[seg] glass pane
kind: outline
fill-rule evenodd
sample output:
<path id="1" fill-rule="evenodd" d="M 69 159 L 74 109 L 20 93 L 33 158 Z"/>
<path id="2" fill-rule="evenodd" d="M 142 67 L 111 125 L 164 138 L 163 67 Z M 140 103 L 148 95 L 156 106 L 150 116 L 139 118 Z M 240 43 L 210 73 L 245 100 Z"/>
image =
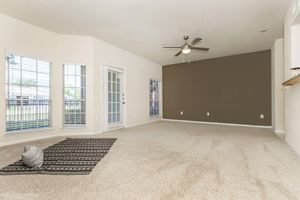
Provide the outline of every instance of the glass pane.
<path id="1" fill-rule="evenodd" d="M 115 104 L 117 105 L 117 107 L 116 112 L 120 112 L 120 103 Z"/>
<path id="2" fill-rule="evenodd" d="M 112 81 L 115 82 L 116 82 L 116 73 L 114 71 L 112 74 L 113 76 Z"/>
<path id="3" fill-rule="evenodd" d="M 40 99 L 49 99 L 50 93 L 50 88 L 48 87 L 38 87 L 38 91 L 37 96 L 38 94 L 37 98 Z"/>
<path id="4" fill-rule="evenodd" d="M 111 114 L 113 115 L 112 122 L 116 122 L 116 113 Z"/>
<path id="5" fill-rule="evenodd" d="M 76 87 L 82 87 L 82 81 L 81 76 L 76 76 Z"/>
<path id="6" fill-rule="evenodd" d="M 50 63 L 49 62 L 39 61 L 38 62 L 38 67 L 37 65 L 38 69 L 38 72 L 42 73 L 46 73 L 49 74 L 50 72 Z"/>
<path id="7" fill-rule="evenodd" d="M 110 93 L 108 93 L 108 101 L 111 102 L 112 100 L 112 94 Z"/>
<path id="8" fill-rule="evenodd" d="M 81 99 L 85 99 L 86 97 L 86 89 L 85 88 L 81 88 Z"/>
<path id="9" fill-rule="evenodd" d="M 81 88 L 76 88 L 76 98 L 75 96 L 76 100 L 79 100 L 84 99 L 83 94 L 81 92 Z"/>
<path id="10" fill-rule="evenodd" d="M 76 72 L 75 72 L 77 76 L 80 76 L 81 74 L 81 67 L 83 66 L 79 65 L 75 65 L 75 68 Z"/>
<path id="11" fill-rule="evenodd" d="M 115 122 L 114 117 L 114 113 L 111 113 L 111 122 L 114 123 Z"/>
<path id="12" fill-rule="evenodd" d="M 11 99 L 16 99 L 17 96 L 21 96 L 21 86 L 19 85 L 14 85 L 8 84 L 6 88 L 7 88 L 7 97 L 9 97 Z"/>
<path id="13" fill-rule="evenodd" d="M 111 103 L 108 103 L 108 111 L 109 113 L 112 112 L 112 108 Z"/>
<path id="14" fill-rule="evenodd" d="M 108 92 L 111 92 L 111 82 L 109 82 L 108 85 Z"/>
<path id="15" fill-rule="evenodd" d="M 34 59 L 26 58 L 22 58 L 22 70 L 31 71 L 35 71 L 36 73 L 37 69 L 37 61 Z"/>
<path id="16" fill-rule="evenodd" d="M 109 70 L 108 75 L 108 81 L 111 81 L 111 72 Z"/>
<path id="17" fill-rule="evenodd" d="M 37 83 L 36 76 L 37 76 L 36 72 L 24 71 L 22 71 L 22 84 L 27 85 L 36 85 Z"/>
<path id="18" fill-rule="evenodd" d="M 7 64 L 8 64 L 10 69 L 19 69 L 20 71 L 21 67 L 21 58 L 20 56 L 16 56 L 12 54 L 7 54 L 6 56 Z"/>
<path id="19" fill-rule="evenodd" d="M 84 112 L 82 115 L 81 113 L 81 124 L 85 124 L 87 122 L 85 120 L 86 116 Z"/>
<path id="20" fill-rule="evenodd" d="M 120 113 L 117 113 L 117 122 L 120 122 Z"/>
<path id="21" fill-rule="evenodd" d="M 7 76 L 7 83 L 12 83 L 21 84 L 21 70 L 10 69 L 9 71 L 8 69 Z"/>
<path id="22" fill-rule="evenodd" d="M 81 87 L 86 87 L 86 76 L 81 76 Z"/>
<path id="23" fill-rule="evenodd" d="M 50 79 L 49 74 L 39 73 L 37 74 L 38 78 L 38 83 L 36 83 L 40 86 L 48 86 L 49 88 L 50 84 Z"/>
<path id="24" fill-rule="evenodd" d="M 112 112 L 116 112 L 116 103 L 113 103 L 113 107 Z"/>
<path id="25" fill-rule="evenodd" d="M 116 83 L 114 81 L 112 84 L 112 91 L 115 92 L 116 92 Z"/>
<path id="26" fill-rule="evenodd" d="M 120 84 L 118 82 L 117 87 L 117 92 L 120 92 Z"/>
<path id="27" fill-rule="evenodd" d="M 64 76 L 68 75 L 68 65 L 63 65 L 64 75 Z"/>
<path id="28" fill-rule="evenodd" d="M 81 100 L 81 111 L 85 113 L 85 109 L 86 111 L 85 107 L 86 109 L 86 103 L 84 99 L 82 102 Z"/>
<path id="29" fill-rule="evenodd" d="M 75 76 L 65 76 L 64 82 L 64 86 L 67 87 L 76 87 L 75 82 Z"/>
<path id="30" fill-rule="evenodd" d="M 112 102 L 116 102 L 116 93 L 113 93 L 113 97 Z"/>
<path id="31" fill-rule="evenodd" d="M 37 90 L 36 86 L 30 86 L 24 85 L 20 88 L 22 89 L 21 93 L 22 91 L 22 97 L 20 98 L 27 99 L 36 99 Z"/>
<path id="32" fill-rule="evenodd" d="M 75 88 L 65 88 L 64 93 L 64 98 L 67 99 L 75 99 L 76 97 L 76 95 Z"/>
<path id="33" fill-rule="evenodd" d="M 84 76 L 86 75 L 86 66 L 81 66 L 81 75 Z"/>
<path id="34" fill-rule="evenodd" d="M 65 66 L 64 64 L 65 70 L 65 75 L 73 75 L 73 77 L 76 73 L 75 65 L 67 64 Z"/>
<path id="35" fill-rule="evenodd" d="M 111 113 L 108 113 L 108 123 L 111 123 Z"/>

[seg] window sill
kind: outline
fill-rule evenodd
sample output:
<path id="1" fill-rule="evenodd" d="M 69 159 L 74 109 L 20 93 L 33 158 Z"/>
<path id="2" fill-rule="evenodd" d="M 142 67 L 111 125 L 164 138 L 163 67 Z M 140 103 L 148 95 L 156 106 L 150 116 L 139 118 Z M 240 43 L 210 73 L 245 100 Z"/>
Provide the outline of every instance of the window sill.
<path id="1" fill-rule="evenodd" d="M 60 129 L 87 129 L 87 127 L 85 126 L 64 126 Z"/>
<path id="2" fill-rule="evenodd" d="M 16 131 L 8 131 L 10 132 L 6 131 L 4 135 L 5 136 L 12 136 L 25 134 L 36 133 L 43 132 L 52 131 L 55 129 L 50 127 L 49 128 L 45 128 L 33 129 L 24 130 Z"/>
<path id="3" fill-rule="evenodd" d="M 160 115 L 156 115 L 154 116 L 150 116 L 150 119 L 157 119 L 163 117 Z"/>

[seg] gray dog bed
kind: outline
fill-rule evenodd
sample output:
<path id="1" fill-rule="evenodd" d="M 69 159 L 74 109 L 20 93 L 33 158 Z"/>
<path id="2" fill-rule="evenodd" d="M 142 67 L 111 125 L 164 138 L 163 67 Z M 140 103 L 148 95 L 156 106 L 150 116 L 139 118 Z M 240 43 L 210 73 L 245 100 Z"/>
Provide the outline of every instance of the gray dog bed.
<path id="1" fill-rule="evenodd" d="M 40 167 L 31 168 L 25 165 L 21 160 L 7 166 L 0 170 L 0 175 L 14 175 L 37 174 L 45 174 L 49 175 L 53 174 L 60 175 L 82 175 L 89 174 L 100 160 L 106 155 L 116 140 L 115 138 L 68 138 L 62 141 L 47 148 L 43 150 L 44 154 L 44 161 L 42 166 Z"/>

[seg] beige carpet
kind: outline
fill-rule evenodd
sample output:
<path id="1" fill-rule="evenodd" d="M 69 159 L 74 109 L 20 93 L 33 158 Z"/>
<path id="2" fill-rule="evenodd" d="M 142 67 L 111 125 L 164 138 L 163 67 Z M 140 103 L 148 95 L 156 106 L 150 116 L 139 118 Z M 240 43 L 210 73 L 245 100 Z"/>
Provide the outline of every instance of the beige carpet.
<path id="1" fill-rule="evenodd" d="M 43 199 L 67 200 L 82 199 L 112 200 L 117 199 L 127 200 L 184 199 L 240 200 L 273 199 L 277 200 L 290 199 L 300 199 L 300 160 L 292 150 L 269 130 L 261 129 L 193 124 L 189 123 L 159 122 L 133 128 L 120 130 L 100 135 L 96 137 L 118 137 L 117 141 L 103 160 L 99 162 L 90 175 L 84 176 L 54 176 L 42 175 L 0 176 L 0 199 L 28 200 Z M 0 166 L 2 167 L 18 159 L 24 144 L 20 144 L 0 148 Z M 45 147 L 64 138 L 56 138 L 41 141 L 31 142 L 41 147 Z"/>

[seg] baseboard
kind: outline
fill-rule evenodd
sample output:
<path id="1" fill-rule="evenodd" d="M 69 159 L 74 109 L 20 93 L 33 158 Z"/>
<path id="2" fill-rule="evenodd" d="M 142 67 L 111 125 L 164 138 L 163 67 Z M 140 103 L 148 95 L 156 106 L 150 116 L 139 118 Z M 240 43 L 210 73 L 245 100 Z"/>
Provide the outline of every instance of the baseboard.
<path id="1" fill-rule="evenodd" d="M 107 133 L 110 131 L 114 131 L 113 130 L 92 132 L 82 129 L 83 130 L 77 129 L 77 131 L 66 131 L 68 132 L 60 131 L 57 132 L 53 129 L 45 129 L 45 130 L 26 132 L 22 132 L 14 134 L 9 135 L 5 135 L 1 138 L 0 136 L 0 146 L 6 146 L 25 142 L 29 142 L 39 140 L 48 139 L 56 137 L 68 137 L 81 135 L 82 136 L 91 136 L 96 134 Z M 127 126 L 123 128 L 129 128 L 155 122 L 162 120 L 162 119 L 163 118 L 159 117 L 158 118 L 154 118 L 149 120 L 145 122 Z M 73 129 L 65 128 L 61 128 L 66 130 L 67 129 L 71 130 Z M 75 128 L 72 130 L 76 130 Z"/>
<path id="2" fill-rule="evenodd" d="M 194 123 L 210 125 L 215 125 L 232 126 L 244 127 L 261 128 L 270 129 L 273 127 L 271 126 L 262 126 L 256 125 L 240 124 L 225 123 L 215 122 L 210 122 L 200 121 L 184 120 L 168 119 L 162 119 L 165 121 L 177 122 L 190 123 Z"/>
<path id="3" fill-rule="evenodd" d="M 275 134 L 279 137 L 284 140 L 285 138 L 285 131 L 283 130 L 274 130 Z"/>
<path id="4" fill-rule="evenodd" d="M 95 134 L 97 133 L 85 132 L 72 132 L 74 133 L 66 132 L 64 133 L 60 132 L 59 134 L 55 133 L 52 133 L 55 131 L 53 131 L 46 133 L 44 132 L 36 133 L 33 135 L 29 133 L 18 133 L 15 135 L 5 135 L 1 138 L 0 142 L 0 146 L 6 146 L 21 143 L 34 141 L 39 140 L 48 139 L 56 137 L 63 137 L 83 135 L 90 136 Z"/>
<path id="5" fill-rule="evenodd" d="M 161 117 L 156 117 L 158 118 L 152 118 L 148 121 L 142 122 L 143 123 L 132 124 L 126 125 L 125 128 L 130 128 L 143 125 L 152 123 L 163 120 Z"/>
<path id="6" fill-rule="evenodd" d="M 277 134 L 284 134 L 284 130 L 275 130 L 273 131 Z"/>

